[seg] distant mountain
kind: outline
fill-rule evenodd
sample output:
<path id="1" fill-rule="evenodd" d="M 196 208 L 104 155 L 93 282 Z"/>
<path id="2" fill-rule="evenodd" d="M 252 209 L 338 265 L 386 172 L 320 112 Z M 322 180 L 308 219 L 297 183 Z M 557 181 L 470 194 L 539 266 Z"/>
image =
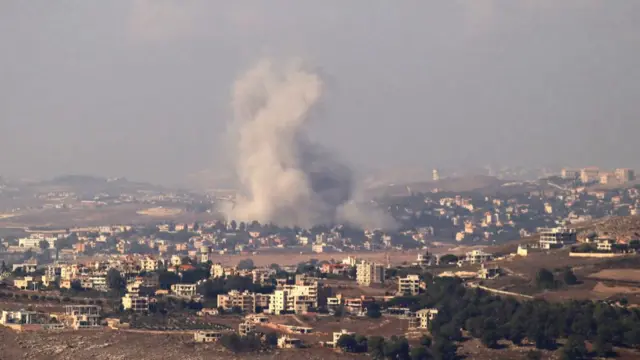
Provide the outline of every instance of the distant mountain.
<path id="1" fill-rule="evenodd" d="M 507 182 L 491 176 L 481 175 L 474 175 L 470 176 L 450 178 L 446 178 L 435 181 L 404 182 L 389 184 L 385 186 L 379 186 L 369 189 L 368 194 L 374 196 L 399 196 L 422 192 L 423 193 L 430 192 L 436 189 L 447 192 L 466 192 L 483 190 L 488 189 L 494 189 L 497 191 L 501 186 Z"/>

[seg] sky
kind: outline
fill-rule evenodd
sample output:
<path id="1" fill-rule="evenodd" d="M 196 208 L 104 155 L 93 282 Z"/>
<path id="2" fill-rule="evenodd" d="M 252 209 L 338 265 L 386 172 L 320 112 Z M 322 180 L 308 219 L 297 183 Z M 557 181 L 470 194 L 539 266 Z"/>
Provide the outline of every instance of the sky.
<path id="1" fill-rule="evenodd" d="M 231 114 L 231 91 L 234 80 L 261 59 L 301 59 L 322 74 L 326 86 L 320 110 L 311 127 L 311 134 L 357 170 L 477 166 L 489 163 L 530 167 L 551 165 L 564 166 L 640 167 L 637 148 L 640 127 L 640 0 L 502 0 L 439 1 L 333 0 L 318 1 L 134 0 L 85 1 L 7 0 L 0 3 L 0 176 L 23 178 L 49 178 L 64 174 L 87 174 L 135 179 L 164 184 L 183 184 L 195 174 L 221 175 L 227 171 L 230 160 L 225 133 Z"/>

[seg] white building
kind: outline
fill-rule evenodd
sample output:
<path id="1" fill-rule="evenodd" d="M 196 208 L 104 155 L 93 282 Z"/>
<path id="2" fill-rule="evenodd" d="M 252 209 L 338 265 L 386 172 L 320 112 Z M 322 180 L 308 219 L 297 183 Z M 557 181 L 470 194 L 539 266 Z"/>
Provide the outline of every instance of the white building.
<path id="1" fill-rule="evenodd" d="M 55 237 L 47 236 L 43 234 L 32 234 L 28 237 L 18 239 L 18 243 L 19 247 L 29 248 L 36 249 L 40 249 L 40 242 L 44 240 L 48 242 L 48 249 L 54 249 L 57 238 Z"/>
<path id="2" fill-rule="evenodd" d="M 398 279 L 398 294 L 401 295 L 407 294 L 413 296 L 419 294 L 420 290 L 420 279 L 418 275 L 407 275 L 407 277 Z"/>
<path id="3" fill-rule="evenodd" d="M 493 256 L 492 255 L 481 250 L 472 250 L 471 252 L 467 252 L 465 258 L 465 262 L 471 264 L 477 264 L 486 262 L 491 260 Z"/>
<path id="4" fill-rule="evenodd" d="M 225 277 L 225 273 L 224 268 L 221 264 L 217 263 L 218 264 L 214 264 L 211 266 L 210 273 L 212 278 L 223 278 Z"/>
<path id="5" fill-rule="evenodd" d="M 127 293 L 122 299 L 122 305 L 125 310 L 131 310 L 135 312 L 149 312 L 149 298 L 145 296 L 141 296 L 129 293 Z"/>
<path id="6" fill-rule="evenodd" d="M 429 325 L 437 315 L 439 310 L 435 309 L 423 309 L 416 312 L 416 316 L 418 320 L 418 328 L 424 329 L 428 329 Z"/>
<path id="7" fill-rule="evenodd" d="M 191 298 L 195 296 L 196 294 L 196 284 L 175 284 L 171 285 L 171 290 L 172 294 L 178 297 L 187 298 Z"/>
<path id="8" fill-rule="evenodd" d="M 561 228 L 542 228 L 538 230 L 540 234 L 540 248 L 545 249 L 559 248 L 568 245 L 575 244 L 577 241 L 577 234 L 575 229 Z"/>
<path id="9" fill-rule="evenodd" d="M 356 269 L 356 273 L 357 283 L 360 285 L 369 286 L 373 284 L 377 284 L 384 283 L 385 279 L 385 269 L 383 265 L 375 263 L 368 262 L 363 260 L 361 263 L 357 264 Z"/>
<path id="10" fill-rule="evenodd" d="M 141 270 L 148 272 L 153 272 L 157 270 L 158 264 L 157 260 L 156 259 L 152 257 L 147 256 L 143 258 L 140 261 Z"/>

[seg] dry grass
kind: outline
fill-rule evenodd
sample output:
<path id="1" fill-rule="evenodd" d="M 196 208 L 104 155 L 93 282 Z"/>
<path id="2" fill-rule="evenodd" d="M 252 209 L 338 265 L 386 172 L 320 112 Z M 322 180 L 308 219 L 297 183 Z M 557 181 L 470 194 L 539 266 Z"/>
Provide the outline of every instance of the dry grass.
<path id="1" fill-rule="evenodd" d="M 640 270 L 636 269 L 605 269 L 593 274 L 589 275 L 589 277 L 600 279 L 620 281 L 625 281 L 640 282 Z"/>
<path id="2" fill-rule="evenodd" d="M 183 211 L 177 208 L 173 208 L 155 207 L 137 211 L 137 214 L 142 215 L 153 217 L 169 217 L 179 215 Z"/>

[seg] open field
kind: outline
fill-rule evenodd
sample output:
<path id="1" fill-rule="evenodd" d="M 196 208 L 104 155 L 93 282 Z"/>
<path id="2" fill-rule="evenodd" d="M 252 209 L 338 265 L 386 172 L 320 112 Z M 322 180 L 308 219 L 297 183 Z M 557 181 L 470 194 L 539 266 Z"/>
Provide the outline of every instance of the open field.
<path id="1" fill-rule="evenodd" d="M 213 215 L 204 213 L 198 214 L 186 212 L 176 208 L 165 208 L 172 214 L 164 215 L 162 210 L 150 210 L 147 206 L 135 204 L 123 204 L 92 208 L 62 209 L 54 209 L 33 211 L 5 219 L 0 218 L 0 228 L 52 227 L 58 229 L 88 226 L 98 226 L 108 224 L 141 224 L 156 223 L 160 221 L 169 219 L 177 223 L 182 223 L 198 221 L 203 222 L 215 219 Z"/>
<path id="2" fill-rule="evenodd" d="M 192 335 L 172 334 L 157 334 L 108 330 L 23 333 L 17 333 L 0 326 L 0 355 L 3 360 L 29 359 L 40 360 L 54 359 L 59 360 L 91 359 L 98 360 L 128 359 L 149 360 L 161 359 L 170 360 L 193 360 L 216 359 L 226 360 L 235 359 L 254 359 L 258 360 L 275 359 L 293 360 L 298 359 L 328 359 L 333 360 L 358 358 L 351 355 L 340 354 L 330 349 L 307 349 L 280 351 L 275 351 L 268 353 L 234 354 L 227 351 L 217 344 L 194 344 Z"/>
<path id="3" fill-rule="evenodd" d="M 606 269 L 590 275 L 588 277 L 607 280 L 622 281 L 636 282 L 640 282 L 640 269 Z"/>
<path id="4" fill-rule="evenodd" d="M 176 208 L 154 207 L 155 208 L 150 208 L 142 210 L 137 211 L 137 214 L 142 215 L 153 217 L 172 217 L 181 214 L 183 210 Z"/>

